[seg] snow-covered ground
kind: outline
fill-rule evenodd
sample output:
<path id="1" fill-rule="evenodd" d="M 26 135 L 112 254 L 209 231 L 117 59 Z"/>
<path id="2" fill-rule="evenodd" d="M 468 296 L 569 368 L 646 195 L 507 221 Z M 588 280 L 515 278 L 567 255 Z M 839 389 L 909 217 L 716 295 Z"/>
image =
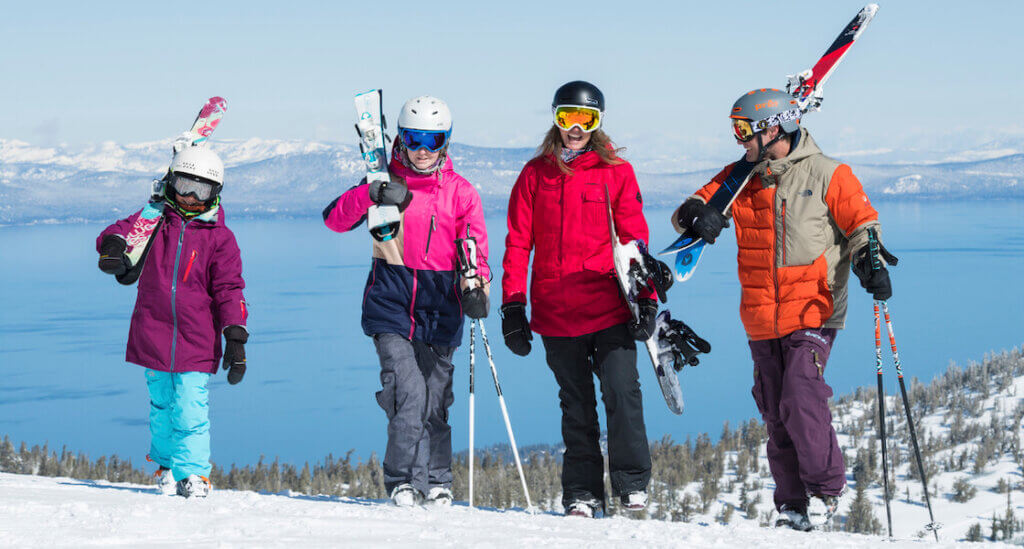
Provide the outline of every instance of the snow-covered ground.
<path id="1" fill-rule="evenodd" d="M 597 547 L 766 547 L 808 548 L 923 547 L 954 547 L 957 543 L 902 540 L 887 544 L 885 538 L 841 533 L 802 533 L 786 530 L 769 530 L 746 524 L 728 525 L 633 520 L 620 517 L 596 520 L 512 511 L 471 509 L 462 504 L 443 509 L 431 508 L 399 509 L 377 501 L 292 495 L 264 495 L 251 492 L 214 491 L 209 498 L 193 500 L 156 495 L 152 487 L 0 473 L 0 547 L 66 547 L 70 546 L 191 547 L 328 547 L 380 547 L 411 543 L 416 547 L 467 546 L 564 547 L 580 544 Z"/>

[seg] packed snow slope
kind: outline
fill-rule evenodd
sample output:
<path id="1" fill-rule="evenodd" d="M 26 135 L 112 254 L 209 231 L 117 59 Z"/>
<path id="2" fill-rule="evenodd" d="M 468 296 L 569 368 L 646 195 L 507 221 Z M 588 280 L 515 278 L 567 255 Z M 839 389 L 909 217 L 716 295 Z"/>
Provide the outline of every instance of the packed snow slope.
<path id="1" fill-rule="evenodd" d="M 0 139 L 0 224 L 105 220 L 127 215 L 141 208 L 150 194 L 150 181 L 163 175 L 170 159 L 171 140 L 129 144 L 107 142 L 84 147 L 38 147 L 22 141 Z M 317 215 L 329 201 L 359 181 L 365 171 L 356 147 L 345 144 L 258 139 L 214 141 L 213 147 L 227 163 L 224 196 L 230 215 Z M 850 152 L 850 157 L 835 156 L 850 163 L 873 199 L 1024 198 L 1024 155 L 1017 149 L 1006 147 L 943 158 L 944 162 L 873 164 L 879 157 Z M 685 165 L 665 160 L 674 156 L 671 150 L 650 151 L 626 149 L 624 157 L 633 163 L 647 205 L 673 206 L 711 178 L 721 168 L 711 160 Z M 450 152 L 457 170 L 478 188 L 487 210 L 503 209 L 518 173 L 535 152 L 533 148 L 483 148 L 453 142 Z"/>
<path id="2" fill-rule="evenodd" d="M 178 547 L 328 547 L 387 547 L 402 544 L 417 547 L 566 547 L 582 544 L 589 547 L 688 547 L 745 548 L 769 546 L 799 548 L 938 547 L 957 547 L 955 542 L 934 543 L 902 540 L 890 543 L 881 537 L 836 533 L 803 533 L 787 530 L 770 530 L 746 524 L 728 525 L 633 520 L 620 517 L 596 520 L 544 514 L 531 515 L 522 511 L 497 511 L 457 505 L 450 508 L 396 508 L 378 501 L 355 499 L 215 490 L 206 500 L 155 495 L 152 487 L 0 473 L 0 547 L 79 547 L 83 546 Z"/>

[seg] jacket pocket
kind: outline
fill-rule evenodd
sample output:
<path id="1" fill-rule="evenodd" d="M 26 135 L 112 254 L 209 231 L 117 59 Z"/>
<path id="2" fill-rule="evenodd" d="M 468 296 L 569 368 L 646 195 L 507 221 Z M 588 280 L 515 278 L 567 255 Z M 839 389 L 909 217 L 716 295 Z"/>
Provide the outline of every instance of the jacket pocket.
<path id="1" fill-rule="evenodd" d="M 810 265 L 824 253 L 829 243 L 829 214 L 826 206 L 809 188 L 782 200 L 781 221 L 782 238 L 781 262 L 782 266 L 797 266 Z"/>

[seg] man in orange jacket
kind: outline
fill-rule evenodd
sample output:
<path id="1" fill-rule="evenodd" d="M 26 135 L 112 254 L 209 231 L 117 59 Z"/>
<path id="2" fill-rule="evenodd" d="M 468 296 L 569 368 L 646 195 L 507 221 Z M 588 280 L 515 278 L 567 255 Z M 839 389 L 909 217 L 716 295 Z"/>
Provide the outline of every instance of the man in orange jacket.
<path id="1" fill-rule="evenodd" d="M 868 229 L 879 230 L 878 216 L 849 166 L 824 156 L 806 129 L 799 126 L 800 111 L 791 96 L 779 90 L 759 89 L 738 98 L 730 115 L 737 141 L 746 151 L 745 160 L 754 163 L 751 178 L 732 204 L 731 216 L 736 222 L 739 276 L 742 289 L 741 312 L 754 362 L 753 396 L 768 429 L 767 457 L 776 485 L 774 499 L 778 514 L 776 525 L 808 530 L 829 521 L 845 488 L 845 467 L 827 403 L 833 392 L 822 376 L 838 329 L 844 327 L 850 262 L 864 287 L 878 299 L 888 299 L 892 292 L 886 267 L 872 270 L 868 250 Z M 712 244 L 723 228 L 730 226 L 727 216 L 706 204 L 732 170 L 731 164 L 681 205 L 673 215 L 673 224 L 680 233 L 689 228 Z"/>

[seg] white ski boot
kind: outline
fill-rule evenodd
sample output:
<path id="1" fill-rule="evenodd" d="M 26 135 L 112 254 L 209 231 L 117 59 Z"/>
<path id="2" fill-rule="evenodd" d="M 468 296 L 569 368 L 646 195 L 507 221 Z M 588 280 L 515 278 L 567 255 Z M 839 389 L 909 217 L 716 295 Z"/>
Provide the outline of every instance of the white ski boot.
<path id="1" fill-rule="evenodd" d="M 637 512 L 646 508 L 648 501 L 648 497 L 645 491 L 635 491 L 620 497 L 620 501 L 625 509 L 633 512 Z"/>
<path id="2" fill-rule="evenodd" d="M 162 495 L 173 496 L 177 494 L 177 486 L 170 469 L 160 467 L 153 475 L 157 493 Z"/>
<path id="3" fill-rule="evenodd" d="M 392 491 L 390 496 L 392 504 L 398 507 L 412 507 L 418 505 L 422 502 L 423 496 L 421 492 L 408 483 L 404 483 L 395 487 Z"/>
<path id="4" fill-rule="evenodd" d="M 818 494 L 810 496 L 807 511 L 807 517 L 811 528 L 819 528 L 829 523 L 835 514 L 839 507 L 843 497 L 847 492 L 844 486 L 843 490 L 838 496 Z"/>
<path id="5" fill-rule="evenodd" d="M 426 497 L 428 503 L 434 506 L 442 506 L 444 507 L 451 506 L 453 502 L 453 494 L 449 488 L 442 486 L 433 486 L 430 489 Z"/>
<path id="6" fill-rule="evenodd" d="M 596 512 L 601 506 L 601 502 L 595 499 L 593 500 L 577 500 L 573 502 L 567 507 L 565 512 L 566 516 L 592 518 L 595 516 Z"/>
<path id="7" fill-rule="evenodd" d="M 211 484 L 208 478 L 198 475 L 192 474 L 176 483 L 176 494 L 187 498 L 196 497 L 203 498 L 207 497 L 211 489 Z"/>
<path id="8" fill-rule="evenodd" d="M 808 519 L 806 511 L 800 510 L 789 504 L 783 504 L 778 511 L 774 524 L 775 528 L 781 528 L 785 527 L 800 531 L 809 531 L 812 527 Z"/>

